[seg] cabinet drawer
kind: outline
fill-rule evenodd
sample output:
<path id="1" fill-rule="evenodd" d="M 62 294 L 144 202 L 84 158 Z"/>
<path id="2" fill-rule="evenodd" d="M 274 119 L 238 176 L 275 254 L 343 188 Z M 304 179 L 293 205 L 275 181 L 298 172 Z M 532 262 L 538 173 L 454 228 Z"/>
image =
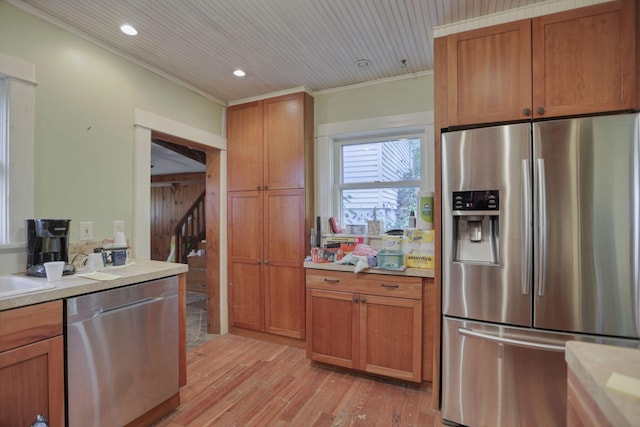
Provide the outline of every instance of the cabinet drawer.
<path id="1" fill-rule="evenodd" d="M 306 269 L 306 287 L 308 288 L 329 290 L 385 296 L 415 299 L 419 300 L 422 299 L 422 278 L 390 275 L 343 272 L 337 271 Z"/>
<path id="2" fill-rule="evenodd" d="M 62 299 L 55 301 L 18 308 L 0 312 L 0 352 L 42 340 L 48 338 L 62 334 L 63 324 Z"/>

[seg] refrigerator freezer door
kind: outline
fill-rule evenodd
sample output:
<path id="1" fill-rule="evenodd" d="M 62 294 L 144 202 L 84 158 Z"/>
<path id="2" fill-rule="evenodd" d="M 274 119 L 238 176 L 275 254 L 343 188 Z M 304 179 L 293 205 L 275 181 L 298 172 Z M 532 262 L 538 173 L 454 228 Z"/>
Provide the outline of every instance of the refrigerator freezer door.
<path id="1" fill-rule="evenodd" d="M 519 325 L 530 326 L 532 305 L 530 268 L 532 239 L 527 231 L 531 229 L 531 198 L 527 197 L 531 187 L 531 128 L 529 124 L 518 124 L 445 133 L 442 142 L 442 158 L 443 278 L 443 314 L 454 316 Z M 455 192 L 490 192 L 496 189 L 499 199 L 499 212 L 481 211 L 458 211 L 453 199 Z M 477 225 L 481 219 L 485 225 L 481 234 L 468 233 L 471 225 Z M 497 238 L 489 244 L 483 240 L 493 234 Z M 482 236 L 483 241 L 477 241 L 476 235 Z"/>
<path id="2" fill-rule="evenodd" d="M 547 329 L 633 338 L 640 337 L 639 292 L 640 254 L 640 148 L 638 139 L 640 130 L 640 116 L 636 114 L 561 120 L 536 123 L 533 128 L 535 205 L 534 223 L 535 259 L 534 272 L 535 298 L 534 326 Z"/>
<path id="3" fill-rule="evenodd" d="M 448 357 L 443 361 L 442 384 L 442 419 L 465 425 L 476 427 L 490 426 L 494 427 L 529 426 L 564 426 L 566 422 L 566 364 L 564 360 L 564 342 L 569 336 L 535 332 L 521 328 L 512 328 L 445 318 L 443 325 L 443 353 Z"/>

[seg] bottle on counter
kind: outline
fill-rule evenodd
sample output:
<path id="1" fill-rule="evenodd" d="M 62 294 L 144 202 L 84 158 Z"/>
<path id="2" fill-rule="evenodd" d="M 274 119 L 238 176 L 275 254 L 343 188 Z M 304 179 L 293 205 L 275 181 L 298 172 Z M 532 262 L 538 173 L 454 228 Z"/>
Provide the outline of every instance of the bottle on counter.
<path id="1" fill-rule="evenodd" d="M 412 209 L 410 212 L 408 223 L 408 227 L 411 228 L 415 228 L 416 226 L 416 218 L 415 213 Z"/>

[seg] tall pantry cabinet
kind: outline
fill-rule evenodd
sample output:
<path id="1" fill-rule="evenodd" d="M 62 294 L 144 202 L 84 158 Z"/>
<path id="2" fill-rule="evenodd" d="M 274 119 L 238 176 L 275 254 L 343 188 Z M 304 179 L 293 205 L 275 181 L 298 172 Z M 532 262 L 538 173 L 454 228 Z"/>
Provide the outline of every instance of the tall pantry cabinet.
<path id="1" fill-rule="evenodd" d="M 305 338 L 305 293 L 303 259 L 309 251 L 309 234 L 313 224 L 313 98 L 302 92 L 229 107 L 227 111 L 228 167 L 228 200 L 229 320 L 232 328 L 241 328 L 299 339 Z"/>

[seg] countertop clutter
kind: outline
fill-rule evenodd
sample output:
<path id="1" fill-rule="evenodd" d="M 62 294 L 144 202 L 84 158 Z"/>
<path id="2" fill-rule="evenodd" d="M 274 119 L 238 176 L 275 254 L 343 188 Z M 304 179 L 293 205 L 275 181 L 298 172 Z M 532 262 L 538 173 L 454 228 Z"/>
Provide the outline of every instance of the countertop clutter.
<path id="1" fill-rule="evenodd" d="M 40 291 L 20 294 L 0 298 L 0 311 L 70 297 L 92 292 L 100 291 L 184 273 L 188 271 L 188 266 L 184 264 L 170 263 L 159 261 L 147 261 L 133 260 L 125 266 L 105 268 L 101 273 L 117 276 L 108 280 L 92 280 L 91 275 L 83 276 L 79 274 L 64 276 L 59 281 L 47 282 L 47 278 L 28 277 L 31 280 L 52 284 L 56 287 Z"/>
<path id="2" fill-rule="evenodd" d="M 388 270 L 377 268 L 368 268 L 362 271 L 363 273 L 391 275 L 417 277 L 421 277 L 434 278 L 434 270 L 430 269 L 416 268 L 407 268 L 401 271 L 397 270 Z M 336 271 L 341 271 L 354 272 L 355 265 L 338 264 L 334 262 L 324 263 L 318 263 L 305 261 L 303 266 L 306 268 Z"/>
<path id="3" fill-rule="evenodd" d="M 585 390 L 591 400 L 586 411 L 592 413 L 589 419 L 600 425 L 623 426 L 638 426 L 640 422 L 640 389 L 632 384 L 640 379 L 640 350 L 585 342 L 569 341 L 566 345 L 565 358 L 567 362 L 569 373 L 569 403 L 572 403 L 572 380 L 578 383 L 574 385 L 578 392 L 574 395 L 573 399 L 577 401 L 581 400 L 580 391 Z M 635 392 L 636 396 L 613 388 L 610 380 L 612 374 L 623 375 L 631 387 L 628 391 Z M 575 425 L 590 425 L 579 423 Z M 618 384 L 625 385 L 623 381 Z M 585 413 L 582 409 L 581 416 Z"/>

